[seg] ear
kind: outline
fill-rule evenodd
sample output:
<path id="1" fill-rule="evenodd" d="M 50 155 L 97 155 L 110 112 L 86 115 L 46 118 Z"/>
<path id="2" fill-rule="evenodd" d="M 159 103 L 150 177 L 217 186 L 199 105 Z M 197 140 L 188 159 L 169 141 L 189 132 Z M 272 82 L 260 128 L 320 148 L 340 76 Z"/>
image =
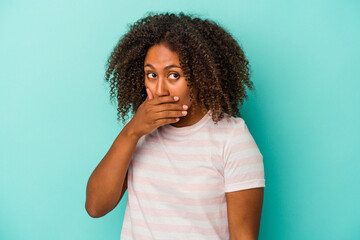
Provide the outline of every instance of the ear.
<path id="1" fill-rule="evenodd" d="M 151 89 L 146 88 L 147 96 L 148 99 L 153 99 L 153 96 L 150 90 Z"/>

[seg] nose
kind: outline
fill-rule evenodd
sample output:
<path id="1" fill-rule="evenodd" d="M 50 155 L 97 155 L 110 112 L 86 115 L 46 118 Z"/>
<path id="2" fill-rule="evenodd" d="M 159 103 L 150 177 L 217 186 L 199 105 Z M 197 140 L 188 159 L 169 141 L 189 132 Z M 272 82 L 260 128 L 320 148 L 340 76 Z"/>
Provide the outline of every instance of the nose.
<path id="1" fill-rule="evenodd" d="M 168 90 L 166 81 L 161 77 L 159 77 L 159 80 L 158 80 L 156 85 L 155 94 L 157 97 L 162 96 L 167 96 L 169 95 L 169 91 Z"/>

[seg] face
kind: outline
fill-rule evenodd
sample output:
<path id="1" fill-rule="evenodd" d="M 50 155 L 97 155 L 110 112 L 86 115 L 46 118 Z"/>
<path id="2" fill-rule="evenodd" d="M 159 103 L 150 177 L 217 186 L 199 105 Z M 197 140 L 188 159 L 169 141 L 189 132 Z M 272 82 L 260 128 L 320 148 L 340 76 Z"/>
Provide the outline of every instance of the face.
<path id="1" fill-rule="evenodd" d="M 164 45 L 158 44 L 153 46 L 149 49 L 145 58 L 144 64 L 145 80 L 145 87 L 148 87 L 152 94 L 154 98 L 161 96 L 177 96 L 180 98 L 179 103 L 188 105 L 190 107 L 191 104 L 189 95 L 190 91 L 187 85 L 187 82 L 180 67 L 179 58 L 177 53 L 172 51 Z"/>
<path id="2" fill-rule="evenodd" d="M 166 46 L 161 44 L 157 44 L 149 48 L 144 62 L 145 82 L 145 87 L 149 88 L 154 98 L 161 96 L 179 96 L 179 104 L 188 106 L 188 113 L 186 116 L 180 117 L 180 121 L 171 125 L 178 126 L 183 126 L 190 125 L 202 115 L 195 110 L 195 106 L 190 100 L 190 91 L 180 66 L 178 54 L 172 51 Z M 189 116 L 190 112 L 193 117 L 191 120 Z"/>

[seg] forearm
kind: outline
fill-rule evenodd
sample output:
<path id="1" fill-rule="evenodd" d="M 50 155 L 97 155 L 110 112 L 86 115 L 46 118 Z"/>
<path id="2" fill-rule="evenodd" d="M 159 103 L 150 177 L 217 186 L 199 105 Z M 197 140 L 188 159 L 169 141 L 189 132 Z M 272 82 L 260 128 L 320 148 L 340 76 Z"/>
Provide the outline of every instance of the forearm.
<path id="1" fill-rule="evenodd" d="M 139 138 L 134 135 L 129 125 L 126 125 L 117 137 L 107 153 L 92 173 L 88 181 L 86 192 L 86 200 L 85 207 L 90 216 L 95 217 L 99 217 L 103 216 L 112 210 L 118 202 L 122 192 L 125 178 L 131 159 L 134 150 Z"/>

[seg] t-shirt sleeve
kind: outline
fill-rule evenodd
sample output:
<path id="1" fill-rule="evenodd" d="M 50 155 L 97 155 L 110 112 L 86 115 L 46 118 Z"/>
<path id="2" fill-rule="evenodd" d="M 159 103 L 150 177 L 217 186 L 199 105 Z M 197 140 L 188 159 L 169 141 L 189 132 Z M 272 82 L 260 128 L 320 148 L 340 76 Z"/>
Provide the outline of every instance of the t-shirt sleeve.
<path id="1" fill-rule="evenodd" d="M 265 179 L 264 172 L 263 157 L 254 139 L 248 129 L 246 124 L 242 118 L 237 118 L 237 122 L 235 127 L 225 146 L 224 153 L 224 170 L 225 192 L 231 192 L 235 191 L 261 187 L 265 187 Z"/>

